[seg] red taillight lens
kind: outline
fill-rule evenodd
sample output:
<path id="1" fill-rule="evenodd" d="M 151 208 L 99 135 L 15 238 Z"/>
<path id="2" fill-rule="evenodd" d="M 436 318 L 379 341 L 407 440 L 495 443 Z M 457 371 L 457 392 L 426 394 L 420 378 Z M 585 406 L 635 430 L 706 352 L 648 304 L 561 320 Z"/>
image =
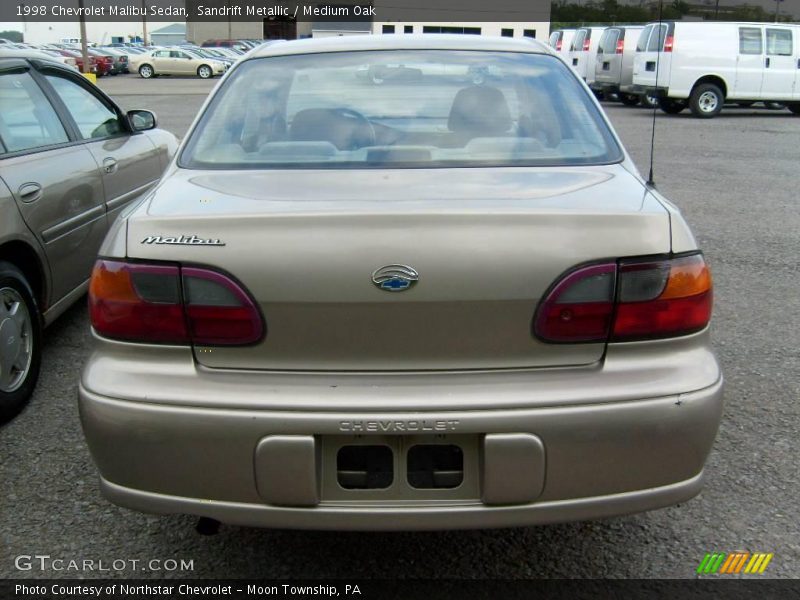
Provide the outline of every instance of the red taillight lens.
<path id="1" fill-rule="evenodd" d="M 557 51 L 561 51 L 562 47 L 562 40 L 560 39 L 558 39 L 556 43 L 556 47 L 555 47 Z"/>
<path id="2" fill-rule="evenodd" d="M 665 52 L 672 52 L 673 50 L 673 41 L 674 39 L 672 35 L 668 35 L 665 39 L 663 50 Z"/>
<path id="3" fill-rule="evenodd" d="M 713 305 L 711 275 L 701 253 L 672 259 L 656 261 L 626 261 L 586 266 L 571 272 L 554 287 L 541 304 L 534 320 L 534 334 L 546 342 L 566 343 L 643 340 L 684 335 L 701 330 L 709 323 Z"/>
<path id="4" fill-rule="evenodd" d="M 616 54 L 622 54 L 624 50 L 624 39 L 619 39 L 616 44 Z"/>
<path id="5" fill-rule="evenodd" d="M 609 263 L 583 267 L 569 274 L 552 289 L 540 307 L 536 316 L 534 328 L 536 335 L 546 341 L 557 342 L 577 342 L 606 341 L 609 335 L 614 306 L 614 295 L 616 271 L 616 263 Z"/>
<path id="6" fill-rule="evenodd" d="M 205 269 L 193 268 L 183 268 L 182 273 L 186 308 L 191 336 L 194 343 L 206 345 L 237 345 L 253 343 L 259 340 L 263 334 L 263 326 L 260 314 L 250 299 L 240 286 L 223 274 Z"/>
<path id="7" fill-rule="evenodd" d="M 199 268 L 182 268 L 176 265 L 158 265 L 105 260 L 96 261 L 90 284 L 89 297 L 90 315 L 93 328 L 102 336 L 120 340 L 151 343 L 218 345 L 242 345 L 256 342 L 263 336 L 264 328 L 260 314 L 249 296 L 230 278 L 218 272 Z"/>
<path id="8" fill-rule="evenodd" d="M 612 341 L 623 341 L 684 335 L 703 329 L 710 320 L 713 302 L 711 274 L 702 256 L 698 254 L 655 263 L 621 263 L 619 271 L 619 290 L 617 310 L 612 336 Z"/>
<path id="9" fill-rule="evenodd" d="M 586 38 L 583 43 L 583 51 L 588 51 L 590 48 L 590 39 L 588 38 Z"/>

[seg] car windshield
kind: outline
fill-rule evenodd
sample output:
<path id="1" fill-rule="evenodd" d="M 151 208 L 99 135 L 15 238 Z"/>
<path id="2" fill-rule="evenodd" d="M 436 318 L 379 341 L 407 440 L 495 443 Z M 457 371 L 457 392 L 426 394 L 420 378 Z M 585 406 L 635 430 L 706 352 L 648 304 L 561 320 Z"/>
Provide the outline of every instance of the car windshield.
<path id="1" fill-rule="evenodd" d="M 619 161 L 623 155 L 596 105 L 564 64 L 550 55 L 527 53 L 417 50 L 413 51 L 346 52 L 270 57 L 248 60 L 238 67 L 214 98 L 191 135 L 179 162 L 186 168 L 310 168 L 431 167 L 601 164 Z"/>

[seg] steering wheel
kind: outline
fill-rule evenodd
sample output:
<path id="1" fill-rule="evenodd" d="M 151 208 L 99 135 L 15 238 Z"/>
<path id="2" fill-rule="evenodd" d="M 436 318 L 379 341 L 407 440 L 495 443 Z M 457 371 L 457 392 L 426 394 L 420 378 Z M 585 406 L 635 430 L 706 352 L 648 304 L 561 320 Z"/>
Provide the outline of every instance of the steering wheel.
<path id="1" fill-rule="evenodd" d="M 376 133 L 372 123 L 366 116 L 359 112 L 349 108 L 337 108 L 332 111 L 347 119 L 352 119 L 358 121 L 361 126 L 356 129 L 354 128 L 355 133 L 353 137 L 353 147 L 349 148 L 352 150 L 367 146 L 374 146 L 376 143 Z M 362 137 L 363 132 L 368 135 Z"/>

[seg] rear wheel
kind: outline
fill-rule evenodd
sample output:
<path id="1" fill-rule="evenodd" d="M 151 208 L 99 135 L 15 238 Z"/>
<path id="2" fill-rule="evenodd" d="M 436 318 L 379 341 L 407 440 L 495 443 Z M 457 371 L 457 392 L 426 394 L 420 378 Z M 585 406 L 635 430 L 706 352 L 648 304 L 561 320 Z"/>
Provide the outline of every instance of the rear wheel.
<path id="1" fill-rule="evenodd" d="M 692 113 L 695 117 L 702 118 L 712 118 L 719 114 L 722 109 L 724 102 L 724 95 L 719 87 L 710 83 L 705 83 L 696 86 L 693 90 L 689 100 L 689 106 Z"/>
<path id="2" fill-rule="evenodd" d="M 659 97 L 653 94 L 649 93 L 645 93 L 640 96 L 640 102 L 643 107 L 651 109 L 659 107 Z"/>
<path id="3" fill-rule="evenodd" d="M 154 73 L 153 68 L 149 65 L 145 64 L 139 68 L 139 73 L 141 77 L 146 79 L 153 77 Z"/>
<path id="4" fill-rule="evenodd" d="M 658 99 L 658 105 L 662 111 L 668 114 L 677 114 L 681 112 L 686 106 L 686 101 L 662 97 Z"/>
<path id="5" fill-rule="evenodd" d="M 197 71 L 198 76 L 203 79 L 207 79 L 213 77 L 213 72 L 210 66 L 205 65 L 201 65 Z"/>
<path id="6" fill-rule="evenodd" d="M 14 266 L 5 262 L 0 262 L 0 423 L 8 421 L 22 409 L 32 395 L 38 376 L 41 359 L 41 322 L 31 289 L 24 275 Z"/>
<path id="7" fill-rule="evenodd" d="M 632 94 L 619 94 L 619 98 L 622 103 L 627 106 L 635 106 L 639 104 L 640 100 L 639 96 Z"/>

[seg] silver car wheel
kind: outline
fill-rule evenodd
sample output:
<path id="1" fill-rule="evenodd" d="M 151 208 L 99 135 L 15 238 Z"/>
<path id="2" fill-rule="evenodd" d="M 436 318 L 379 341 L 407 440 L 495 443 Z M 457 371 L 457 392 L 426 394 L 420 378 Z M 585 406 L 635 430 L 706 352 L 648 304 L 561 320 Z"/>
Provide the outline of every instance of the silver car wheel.
<path id="1" fill-rule="evenodd" d="M 144 78 L 148 78 L 152 77 L 153 73 L 153 69 L 148 65 L 143 65 L 139 70 L 139 74 Z"/>
<path id="2" fill-rule="evenodd" d="M 698 100 L 698 105 L 701 110 L 706 113 L 710 113 L 714 112 L 717 108 L 719 104 L 719 100 L 718 96 L 714 93 L 710 91 L 706 91 L 701 94 Z"/>
<path id="3" fill-rule="evenodd" d="M 213 73 L 210 67 L 206 66 L 207 65 L 202 65 L 202 66 L 198 68 L 198 73 L 199 77 L 206 79 L 212 77 Z"/>
<path id="4" fill-rule="evenodd" d="M 7 393 L 13 392 L 21 386 L 25 380 L 31 367 L 33 356 L 33 332 L 31 316 L 22 296 L 13 288 L 5 287 L 0 289 L 0 391 Z"/>

